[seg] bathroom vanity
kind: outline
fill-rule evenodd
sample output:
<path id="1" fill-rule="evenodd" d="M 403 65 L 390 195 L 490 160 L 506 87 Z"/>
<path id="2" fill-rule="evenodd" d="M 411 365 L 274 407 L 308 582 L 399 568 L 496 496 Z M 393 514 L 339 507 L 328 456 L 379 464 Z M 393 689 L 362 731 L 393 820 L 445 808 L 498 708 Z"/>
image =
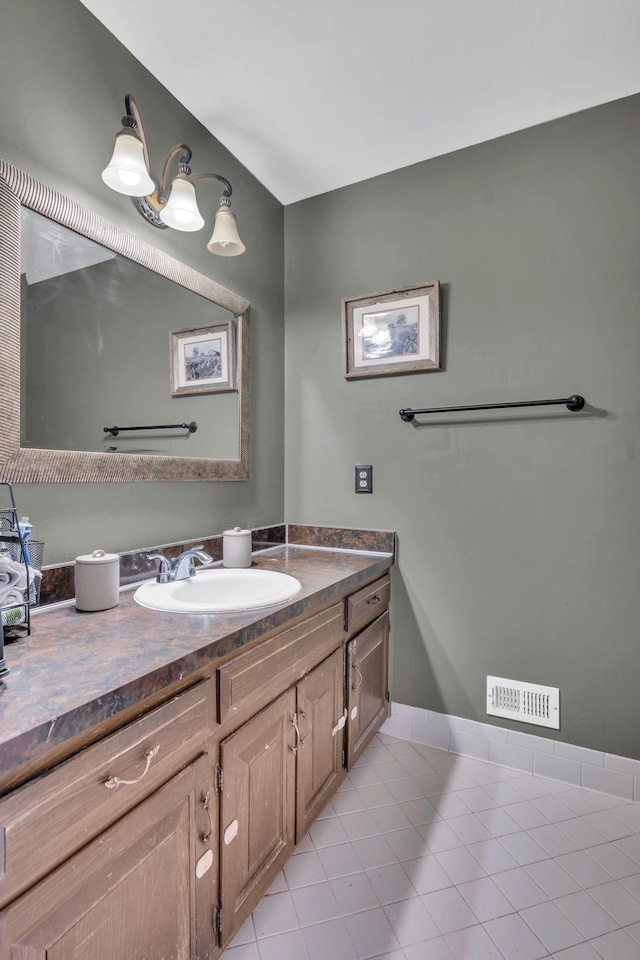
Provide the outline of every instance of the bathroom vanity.
<path id="1" fill-rule="evenodd" d="M 117 609 L 85 615 L 71 607 L 37 616 L 31 641 L 8 649 L 10 673 L 0 695 L 0 956 L 48 960 L 182 960 L 220 956 L 388 714 L 387 675 L 391 554 L 323 550 L 287 545 L 254 554 L 254 564 L 296 576 L 304 591 L 289 603 L 248 613 L 177 615 L 140 608 L 126 592 Z"/>

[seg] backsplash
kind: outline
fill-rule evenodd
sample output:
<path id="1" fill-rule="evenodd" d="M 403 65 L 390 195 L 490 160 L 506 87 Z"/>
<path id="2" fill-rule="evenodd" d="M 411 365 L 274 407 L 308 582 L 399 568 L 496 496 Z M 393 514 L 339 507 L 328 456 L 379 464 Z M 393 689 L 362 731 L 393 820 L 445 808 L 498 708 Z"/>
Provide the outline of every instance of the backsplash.
<path id="1" fill-rule="evenodd" d="M 253 550 L 285 544 L 391 553 L 395 553 L 395 533 L 391 531 L 364 530 L 285 523 L 252 529 Z M 148 553 L 161 552 L 171 559 L 193 546 L 202 544 L 205 550 L 217 561 L 222 561 L 222 533 L 179 543 L 154 545 L 141 549 L 120 553 L 120 582 L 122 586 L 155 576 L 158 563 L 145 559 Z M 73 599 L 74 595 L 74 561 L 44 567 L 40 593 L 40 606 Z"/>

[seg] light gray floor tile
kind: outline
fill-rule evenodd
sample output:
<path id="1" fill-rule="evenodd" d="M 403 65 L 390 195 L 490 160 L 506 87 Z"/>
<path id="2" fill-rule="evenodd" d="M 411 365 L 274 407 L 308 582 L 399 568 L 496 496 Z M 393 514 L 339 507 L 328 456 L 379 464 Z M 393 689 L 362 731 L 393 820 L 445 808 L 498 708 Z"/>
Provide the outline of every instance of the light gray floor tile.
<path id="1" fill-rule="evenodd" d="M 302 932 L 303 937 L 310 960 L 326 960 L 332 958 L 343 960 L 358 960 L 358 956 L 353 945 L 346 926 L 343 919 L 305 928 Z"/>
<path id="2" fill-rule="evenodd" d="M 368 960 L 392 949 L 398 948 L 399 944 L 389 920 L 381 909 L 376 909 L 352 915 L 345 918 L 345 922 L 349 935 L 354 946 L 358 960 Z M 323 960 L 332 955 L 327 952 L 323 956 Z"/>
<path id="3" fill-rule="evenodd" d="M 402 865 L 396 864 L 376 868 L 366 871 L 366 875 L 378 899 L 379 904 L 385 905 L 396 901 L 409 899 L 418 895 Z"/>
<path id="4" fill-rule="evenodd" d="M 429 852 L 426 842 L 422 837 L 416 828 L 412 827 L 403 830 L 391 832 L 385 835 L 385 839 L 398 860 L 401 861 L 418 858 L 422 856 L 427 856 Z"/>
<path id="5" fill-rule="evenodd" d="M 384 907 L 384 911 L 398 941 L 402 947 L 411 945 L 439 935 L 439 930 L 424 904 L 419 898 L 394 903 Z"/>
<path id="6" fill-rule="evenodd" d="M 586 853 L 590 857 L 603 867 L 614 879 L 621 879 L 638 873 L 638 865 L 621 850 L 611 843 L 590 848 Z"/>
<path id="7" fill-rule="evenodd" d="M 509 870 L 517 867 L 518 863 L 497 839 L 492 838 L 477 843 L 473 843 L 467 846 L 467 849 L 481 865 L 487 874 L 493 874 Z"/>
<path id="8" fill-rule="evenodd" d="M 380 737 L 369 747 L 252 914 L 224 954 L 231 960 L 544 960 L 640 960 L 640 806 L 596 793 L 388 737 Z"/>
<path id="9" fill-rule="evenodd" d="M 498 837 L 512 833 L 518 832 L 522 829 L 522 825 L 517 822 L 511 815 L 508 809 L 497 808 L 493 808 L 485 811 L 479 811 L 474 815 L 487 829 L 492 837 Z"/>
<path id="10" fill-rule="evenodd" d="M 543 888 L 537 883 L 526 869 L 522 867 L 497 874 L 492 878 L 494 882 L 514 906 L 518 910 L 546 901 L 549 897 Z M 550 862 L 546 861 L 534 866 L 542 866 Z M 575 888 L 579 889 L 577 883 Z"/>
<path id="11" fill-rule="evenodd" d="M 341 912 L 338 907 L 329 882 L 321 883 L 299 888 L 291 891 L 291 895 L 295 910 L 301 927 L 339 918 Z"/>
<path id="12" fill-rule="evenodd" d="M 402 865 L 417 893 L 421 895 L 452 886 L 452 880 L 433 855 L 413 860 L 403 861 Z"/>
<path id="13" fill-rule="evenodd" d="M 603 958 L 603 960 L 640 960 L 640 945 L 630 936 L 623 930 L 619 930 L 594 940 L 590 943 Z"/>
<path id="14" fill-rule="evenodd" d="M 554 902 L 582 934 L 584 939 L 590 939 L 611 932 L 619 926 L 609 913 L 586 891 L 581 891 L 558 899 Z"/>
<path id="15" fill-rule="evenodd" d="M 504 956 L 506 960 L 539 960 L 548 956 L 548 951 L 543 945 L 530 928 L 518 914 L 512 914 L 508 916 L 489 921 L 483 925 Z"/>
<path id="16" fill-rule="evenodd" d="M 435 858 L 451 879 L 453 884 L 460 884 L 486 875 L 486 871 L 472 855 L 465 846 L 436 854 Z"/>
<path id="17" fill-rule="evenodd" d="M 307 960 L 308 954 L 302 932 L 298 929 L 287 933 L 261 940 L 257 945 L 260 960 Z"/>
<path id="18" fill-rule="evenodd" d="M 513 913 L 515 908 L 495 883 L 491 877 L 485 877 L 462 884 L 457 888 L 467 902 L 480 922 L 483 922 Z"/>
<path id="19" fill-rule="evenodd" d="M 452 950 L 457 960 L 503 960 L 503 955 L 483 926 L 478 925 L 445 935 L 445 940 Z"/>
<path id="20" fill-rule="evenodd" d="M 552 960 L 602 960 L 601 955 L 597 953 L 593 947 L 589 943 L 585 942 L 553 954 Z"/>
<path id="21" fill-rule="evenodd" d="M 257 943 L 254 941 L 249 943 L 243 944 L 236 947 L 231 947 L 225 952 L 224 956 L 230 960 L 260 960 Z"/>
<path id="22" fill-rule="evenodd" d="M 421 944 L 409 946 L 404 949 L 404 954 L 407 960 L 457 960 L 457 959 L 442 936 Z"/>
<path id="23" fill-rule="evenodd" d="M 586 939 L 555 903 L 550 901 L 521 911 L 521 916 L 550 953 L 572 946 Z"/>
<path id="24" fill-rule="evenodd" d="M 352 845 L 349 843 L 322 848 L 317 851 L 317 856 L 327 879 L 332 879 L 350 874 L 357 873 L 362 870 L 362 865 L 359 860 Z"/>
<path id="25" fill-rule="evenodd" d="M 329 881 L 331 890 L 338 906 L 339 911 L 343 916 L 379 907 L 380 903 L 366 875 L 361 872 L 356 874 L 334 879 Z"/>
<path id="26" fill-rule="evenodd" d="M 576 881 L 585 889 L 608 882 L 611 876 L 604 868 L 589 857 L 587 852 L 580 851 L 557 857 L 557 863 L 573 876 Z"/>
<path id="27" fill-rule="evenodd" d="M 542 860 L 549 859 L 549 854 L 528 832 L 522 831 L 521 832 L 504 836 L 499 841 L 511 855 L 517 863 L 522 866 Z"/>
<path id="28" fill-rule="evenodd" d="M 590 888 L 588 892 L 613 918 L 619 926 L 625 926 L 640 922 L 640 903 L 636 897 L 626 886 L 625 881 L 613 881 L 608 884 Z M 639 876 L 631 880 L 640 880 Z"/>
<path id="29" fill-rule="evenodd" d="M 562 821 L 557 824 L 558 829 L 567 835 L 575 843 L 578 848 L 583 850 L 603 843 L 607 840 L 603 835 L 581 817 L 577 817 L 570 820 Z"/>
<path id="30" fill-rule="evenodd" d="M 379 835 L 354 841 L 351 845 L 364 870 L 394 863 L 398 860 L 393 850 L 383 835 Z"/>
<path id="31" fill-rule="evenodd" d="M 434 892 L 423 896 L 422 900 L 428 911 L 434 919 L 442 934 L 448 933 L 477 924 L 478 919 L 462 896 L 454 887 Z"/>
<path id="32" fill-rule="evenodd" d="M 478 815 L 469 813 L 466 815 L 449 819 L 448 823 L 450 827 L 459 838 L 462 844 L 468 844 L 491 838 L 492 834 L 489 828 L 480 820 Z M 500 812 L 495 810 L 485 811 L 484 814 Z M 516 823 L 516 831 L 521 829 Z"/>

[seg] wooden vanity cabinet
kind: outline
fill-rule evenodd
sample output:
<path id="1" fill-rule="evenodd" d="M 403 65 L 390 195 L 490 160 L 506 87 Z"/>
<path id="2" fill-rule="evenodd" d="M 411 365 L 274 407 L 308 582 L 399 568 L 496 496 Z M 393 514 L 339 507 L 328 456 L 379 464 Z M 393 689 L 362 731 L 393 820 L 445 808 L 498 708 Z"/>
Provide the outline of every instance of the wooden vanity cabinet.
<path id="1" fill-rule="evenodd" d="M 389 576 L 385 575 L 329 607 L 215 665 L 199 683 L 0 799 L 0 959 L 29 960 L 206 960 L 219 956 L 268 888 L 388 713 L 387 681 Z"/>
<path id="2" fill-rule="evenodd" d="M 343 777 L 344 709 L 344 650 L 343 645 L 281 696 L 223 741 L 220 746 L 221 791 L 220 810 L 220 941 L 227 944 L 256 905 Z"/>
<path id="3" fill-rule="evenodd" d="M 390 576 L 386 574 L 346 599 L 346 611 L 345 620 L 349 638 L 346 651 L 347 739 L 347 765 L 350 770 L 371 738 L 384 721 L 388 712 L 388 668 Z"/>
<path id="4" fill-rule="evenodd" d="M 348 713 L 347 736 L 347 765 L 350 770 L 375 732 L 383 723 L 388 711 L 387 673 L 389 630 L 389 618 L 386 612 L 347 644 L 347 709 Z"/>
<path id="5" fill-rule="evenodd" d="M 201 960 L 210 956 L 215 944 L 210 906 L 215 898 L 212 841 L 200 799 L 209 779 L 209 760 L 203 755 L 44 879 L 0 913 L 0 957 L 30 960 Z"/>

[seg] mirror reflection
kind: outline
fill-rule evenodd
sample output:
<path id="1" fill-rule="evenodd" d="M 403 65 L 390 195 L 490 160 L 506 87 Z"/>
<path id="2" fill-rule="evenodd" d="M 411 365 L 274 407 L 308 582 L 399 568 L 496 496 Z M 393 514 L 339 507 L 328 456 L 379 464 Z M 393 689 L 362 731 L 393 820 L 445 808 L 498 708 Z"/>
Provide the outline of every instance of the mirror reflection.
<path id="1" fill-rule="evenodd" d="M 228 325 L 230 343 L 224 340 L 225 354 L 235 374 L 235 319 L 232 313 L 205 297 L 23 206 L 21 210 L 21 408 L 20 425 L 21 447 L 54 450 L 141 454 L 195 458 L 235 459 L 239 457 L 239 412 L 235 378 L 229 375 L 217 385 L 215 371 L 223 367 L 216 325 Z M 203 345 L 190 346 L 189 363 L 184 377 L 194 377 L 194 394 L 172 395 L 171 333 L 212 326 L 214 333 L 204 337 Z M 197 422 L 196 432 L 185 429 L 128 431 L 112 436 L 104 427 L 142 425 L 168 425 Z"/>

